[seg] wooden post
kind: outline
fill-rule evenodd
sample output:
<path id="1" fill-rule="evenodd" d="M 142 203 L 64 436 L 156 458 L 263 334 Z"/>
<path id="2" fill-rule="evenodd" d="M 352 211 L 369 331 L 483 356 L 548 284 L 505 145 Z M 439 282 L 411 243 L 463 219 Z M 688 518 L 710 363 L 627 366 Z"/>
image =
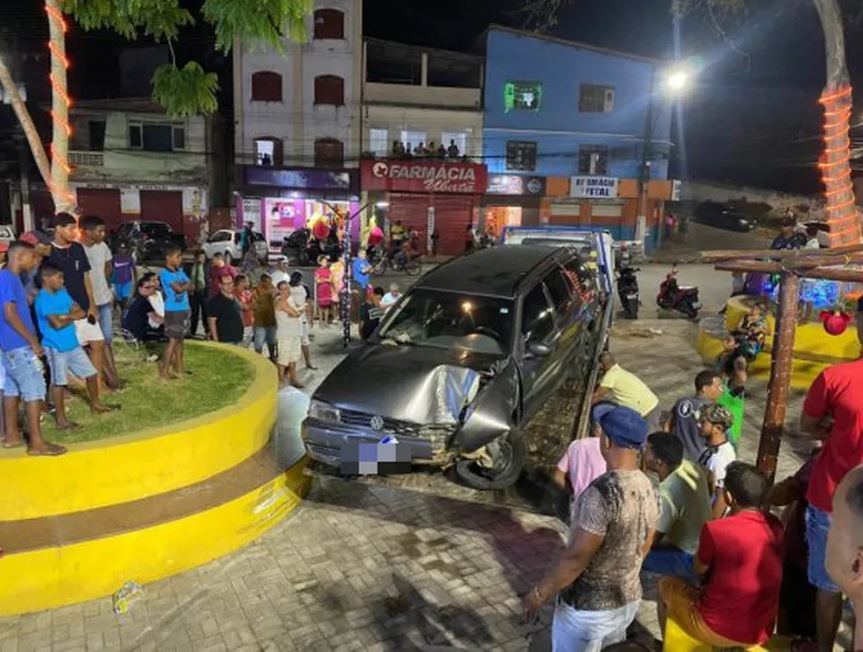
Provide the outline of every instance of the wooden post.
<path id="1" fill-rule="evenodd" d="M 757 463 L 758 468 L 767 475 L 772 484 L 775 475 L 778 455 L 785 422 L 790 381 L 793 359 L 793 349 L 798 318 L 798 310 L 800 279 L 798 275 L 790 271 L 783 271 L 780 276 L 779 304 L 772 350 L 771 368 L 765 413 L 758 450 Z"/>

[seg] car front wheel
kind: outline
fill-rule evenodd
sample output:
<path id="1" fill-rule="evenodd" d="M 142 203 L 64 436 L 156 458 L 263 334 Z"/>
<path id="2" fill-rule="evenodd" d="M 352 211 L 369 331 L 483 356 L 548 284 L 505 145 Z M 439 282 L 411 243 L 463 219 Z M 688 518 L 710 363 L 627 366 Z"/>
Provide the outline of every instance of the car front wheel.
<path id="1" fill-rule="evenodd" d="M 227 265 L 231 265 L 233 262 L 233 257 L 231 252 L 230 251 L 226 251 L 224 255 L 224 260 Z"/>
<path id="2" fill-rule="evenodd" d="M 527 453 L 526 445 L 523 437 L 519 431 L 510 431 L 507 435 L 503 436 L 488 446 L 494 464 L 490 469 L 473 460 L 467 459 L 459 460 L 456 465 L 456 472 L 463 482 L 472 488 L 485 491 L 506 489 L 512 486 L 518 481 L 525 464 Z"/>

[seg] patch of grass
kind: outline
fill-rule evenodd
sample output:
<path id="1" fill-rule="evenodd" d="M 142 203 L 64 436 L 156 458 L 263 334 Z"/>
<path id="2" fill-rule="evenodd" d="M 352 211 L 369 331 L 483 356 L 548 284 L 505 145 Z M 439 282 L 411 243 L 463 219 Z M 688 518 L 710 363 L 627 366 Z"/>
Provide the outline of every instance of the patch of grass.
<path id="1" fill-rule="evenodd" d="M 134 350 L 121 342 L 115 342 L 114 347 L 117 366 L 124 385 L 123 390 L 103 396 L 103 403 L 121 406 L 119 410 L 107 414 L 93 415 L 78 389 L 73 390 L 76 396 L 66 399 L 67 413 L 71 420 L 83 426 L 80 430 L 56 431 L 53 415 L 46 415 L 43 426 L 46 439 L 59 443 L 69 443 L 98 440 L 173 423 L 196 417 L 221 408 L 236 400 L 247 390 L 254 376 L 254 366 L 247 361 L 231 353 L 186 343 L 185 349 L 186 367 L 192 374 L 183 379 L 168 381 L 160 380 L 155 362 L 147 362 L 145 349 Z"/>

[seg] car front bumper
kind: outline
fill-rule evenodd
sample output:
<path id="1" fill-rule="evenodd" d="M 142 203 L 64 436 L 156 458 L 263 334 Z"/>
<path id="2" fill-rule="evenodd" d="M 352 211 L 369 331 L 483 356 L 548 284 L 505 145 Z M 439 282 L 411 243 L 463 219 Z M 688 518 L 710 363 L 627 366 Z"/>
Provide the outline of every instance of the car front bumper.
<path id="1" fill-rule="evenodd" d="M 387 436 L 396 438 L 399 445 L 407 448 L 407 455 L 413 464 L 441 464 L 447 457 L 445 440 L 442 436 L 419 437 L 361 429 L 340 423 L 326 422 L 308 416 L 302 426 L 302 435 L 309 457 L 316 461 L 331 467 L 340 467 L 345 460 L 343 456 L 348 455 L 360 444 L 377 445 Z"/>

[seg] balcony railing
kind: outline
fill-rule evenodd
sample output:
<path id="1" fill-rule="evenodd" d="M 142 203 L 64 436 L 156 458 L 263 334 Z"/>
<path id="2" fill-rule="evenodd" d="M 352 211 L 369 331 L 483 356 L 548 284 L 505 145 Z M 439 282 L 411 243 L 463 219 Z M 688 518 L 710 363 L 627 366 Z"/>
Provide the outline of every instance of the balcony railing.
<path id="1" fill-rule="evenodd" d="M 69 153 L 68 159 L 70 164 L 74 166 L 104 167 L 104 154 L 100 152 L 86 152 L 74 151 Z"/>

